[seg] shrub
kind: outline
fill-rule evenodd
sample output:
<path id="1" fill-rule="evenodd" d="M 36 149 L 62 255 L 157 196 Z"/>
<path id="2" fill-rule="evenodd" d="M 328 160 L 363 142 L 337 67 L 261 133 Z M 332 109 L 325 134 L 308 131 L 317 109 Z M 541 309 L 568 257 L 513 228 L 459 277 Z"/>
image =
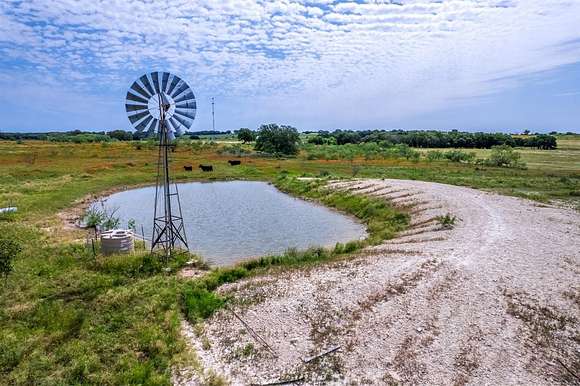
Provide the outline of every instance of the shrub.
<path id="1" fill-rule="evenodd" d="M 118 227 L 120 223 L 120 219 L 115 216 L 116 208 L 110 212 L 107 211 L 103 205 L 102 209 L 92 207 L 87 210 L 84 217 L 84 221 L 87 227 L 106 231 L 107 230 L 114 229 Z"/>
<path id="2" fill-rule="evenodd" d="M 492 147 L 492 151 L 488 159 L 483 162 L 488 166 L 504 167 L 517 168 L 521 168 L 525 167 L 525 163 L 520 160 L 521 155 L 517 152 L 511 147 L 506 145 Z"/>
<path id="3" fill-rule="evenodd" d="M 433 161 L 440 160 L 444 159 L 444 154 L 442 151 L 434 150 L 436 151 L 431 151 L 427 152 L 426 157 L 428 161 Z"/>
<path id="4" fill-rule="evenodd" d="M 463 162 L 467 163 L 472 162 L 475 158 L 476 154 L 472 152 L 468 153 L 460 150 L 453 150 L 443 153 L 444 158 L 452 162 Z"/>
<path id="5" fill-rule="evenodd" d="M 444 229 L 452 229 L 455 225 L 457 221 L 457 217 L 448 213 L 443 216 L 439 216 L 436 218 L 437 220 L 441 225 Z"/>
<path id="6" fill-rule="evenodd" d="M 2 275 L 6 278 L 12 272 L 13 268 L 13 259 L 20 253 L 22 249 L 19 243 L 15 241 L 10 239 L 0 238 L 0 275 Z"/>
<path id="7" fill-rule="evenodd" d="M 227 145 L 217 150 L 217 153 L 222 155 L 226 155 L 238 157 L 250 155 L 253 153 L 250 151 L 245 150 L 240 144 L 234 144 L 232 145 Z"/>

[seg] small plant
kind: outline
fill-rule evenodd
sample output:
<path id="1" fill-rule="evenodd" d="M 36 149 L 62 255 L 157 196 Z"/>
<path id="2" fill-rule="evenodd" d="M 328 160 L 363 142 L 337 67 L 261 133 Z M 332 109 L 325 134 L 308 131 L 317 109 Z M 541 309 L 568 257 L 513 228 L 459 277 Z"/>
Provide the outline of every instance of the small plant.
<path id="1" fill-rule="evenodd" d="M 114 229 L 118 227 L 120 223 L 120 219 L 114 215 L 118 209 L 114 209 L 109 213 L 103 204 L 101 209 L 92 207 L 87 210 L 84 217 L 84 221 L 87 227 L 97 229 L 103 231 Z"/>
<path id="2" fill-rule="evenodd" d="M 443 216 L 439 216 L 435 219 L 439 222 L 443 229 L 452 229 L 456 224 L 457 220 L 458 220 L 456 216 L 452 215 L 448 213 Z"/>
<path id="3" fill-rule="evenodd" d="M 443 152 L 438 150 L 433 150 L 435 151 L 431 151 L 427 152 L 426 157 L 429 162 L 440 160 L 444 159 L 445 157 Z"/>
<path id="4" fill-rule="evenodd" d="M 20 253 L 22 249 L 20 245 L 16 242 L 12 240 L 8 239 L 0 238 L 0 275 L 3 275 L 6 280 L 8 276 L 13 270 L 13 259 Z"/>

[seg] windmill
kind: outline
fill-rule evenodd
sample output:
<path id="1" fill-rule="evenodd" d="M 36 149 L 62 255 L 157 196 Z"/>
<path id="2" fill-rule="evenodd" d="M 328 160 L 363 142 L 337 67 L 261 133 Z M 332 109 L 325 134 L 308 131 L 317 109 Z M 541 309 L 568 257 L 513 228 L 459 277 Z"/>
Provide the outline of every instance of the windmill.
<path id="1" fill-rule="evenodd" d="M 174 249 L 181 244 L 188 249 L 177 185 L 171 183 L 169 167 L 169 157 L 172 140 L 179 136 L 192 125 L 196 112 L 196 102 L 194 94 L 185 81 L 178 77 L 167 72 L 153 72 L 142 76 L 131 85 L 127 93 L 125 105 L 129 120 L 139 134 L 151 137 L 157 135 L 159 140 L 159 147 L 156 188 L 155 193 L 154 222 L 151 243 L 151 250 L 162 249 L 166 258 L 170 257 Z"/>

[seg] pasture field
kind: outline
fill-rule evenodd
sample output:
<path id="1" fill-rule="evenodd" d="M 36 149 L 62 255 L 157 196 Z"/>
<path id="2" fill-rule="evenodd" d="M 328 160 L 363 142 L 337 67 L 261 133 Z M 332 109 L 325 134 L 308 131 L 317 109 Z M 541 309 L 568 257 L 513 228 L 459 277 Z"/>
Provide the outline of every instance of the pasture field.
<path id="1" fill-rule="evenodd" d="M 551 151 L 547 151 L 530 148 L 517 148 L 517 151 L 521 154 L 521 158 L 527 165 L 529 169 L 547 172 L 560 172 L 578 175 L 580 172 L 580 135 L 562 135 L 557 137 L 558 145 L 558 149 Z M 453 150 L 462 150 L 468 152 L 474 152 L 477 158 L 487 158 L 491 153 L 490 149 L 428 149 L 423 148 L 418 150 L 424 153 L 436 150 L 444 151 Z"/>
<path id="2" fill-rule="evenodd" d="M 422 158 L 418 162 L 399 158 L 368 160 L 357 158 L 350 160 L 309 160 L 302 154 L 295 158 L 281 159 L 254 157 L 242 157 L 242 167 L 230 167 L 226 161 L 236 157 L 226 154 L 219 154 L 218 150 L 229 144 L 209 143 L 202 145 L 193 145 L 189 142 L 180 142 L 172 156 L 172 169 L 176 180 L 220 180 L 235 179 L 272 180 L 281 172 L 302 176 L 318 176 L 390 178 L 414 179 L 446 183 L 496 191 L 505 194 L 522 196 L 538 200 L 563 199 L 577 204 L 580 195 L 580 134 L 559 139 L 559 150 L 548 151 L 524 149 L 519 151 L 528 166 L 527 170 L 486 167 L 442 161 L 428 162 Z M 88 194 L 96 194 L 114 188 L 152 183 L 155 179 L 157 150 L 155 144 L 123 142 L 79 144 L 56 143 L 37 141 L 27 141 L 23 143 L 0 141 L 0 206 L 19 206 L 19 219 L 49 225 L 55 218 L 55 213 Z M 196 167 L 201 163 L 214 164 L 214 173 L 204 173 Z M 490 150 L 476 150 L 479 157 L 485 157 Z M 193 165 L 193 172 L 184 172 L 183 165 Z"/>
<path id="3" fill-rule="evenodd" d="M 0 234 L 19 241 L 24 249 L 14 263 L 14 272 L 5 280 L 0 280 L 0 384 L 73 384 L 77 383 L 118 384 L 140 383 L 169 384 L 171 364 L 181 361 L 195 362 L 195 354 L 187 351 L 179 333 L 183 303 L 188 304 L 190 294 L 201 294 L 204 304 L 193 304 L 187 311 L 217 307 L 221 300 L 209 293 L 215 285 L 246 275 L 250 268 L 213 273 L 205 287 L 191 287 L 190 282 L 164 270 L 158 261 L 145 254 L 136 254 L 130 257 L 94 258 L 82 244 L 85 231 L 65 229 L 59 214 L 85 197 L 120 188 L 155 183 L 157 149 L 153 143 L 122 142 L 83 144 L 68 144 L 37 141 L 11 142 L 0 142 L 0 206 L 18 206 L 18 214 L 0 217 Z M 561 138 L 557 151 L 522 150 L 522 158 L 529 164 L 526 170 L 487 167 L 443 161 L 409 160 L 403 158 L 335 160 L 309 160 L 303 153 L 294 158 L 281 159 L 244 156 L 240 167 L 230 167 L 226 161 L 236 157 L 219 152 L 228 144 L 181 141 L 172 155 L 173 174 L 178 181 L 242 179 L 276 181 L 280 175 L 301 176 L 396 178 L 431 181 L 467 186 L 544 201 L 555 199 L 577 206 L 580 198 L 580 135 Z M 317 261 L 327 257 L 317 252 L 271 260 L 291 264 L 298 260 Z M 369 204 L 362 201 L 337 201 L 321 200 L 347 211 Z M 204 173 L 196 167 L 201 163 L 214 165 L 214 173 Z M 172 273 L 190 257 L 182 255 L 172 263 Z M 307 190 L 289 184 L 285 189 L 297 194 L 307 194 Z M 183 165 L 193 165 L 193 172 L 184 172 Z M 253 268 L 268 269 L 269 261 Z"/>

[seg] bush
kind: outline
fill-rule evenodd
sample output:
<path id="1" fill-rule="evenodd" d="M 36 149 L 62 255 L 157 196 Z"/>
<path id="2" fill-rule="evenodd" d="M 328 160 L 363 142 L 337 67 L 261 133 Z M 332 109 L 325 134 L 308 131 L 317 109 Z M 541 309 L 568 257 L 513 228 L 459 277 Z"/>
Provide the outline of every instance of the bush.
<path id="1" fill-rule="evenodd" d="M 240 144 L 235 144 L 231 145 L 226 145 L 221 148 L 217 150 L 217 153 L 221 155 L 226 155 L 238 157 L 247 156 L 252 155 L 252 152 L 250 151 L 245 150 Z"/>
<path id="2" fill-rule="evenodd" d="M 419 160 L 420 153 L 406 145 L 401 145 L 391 146 L 387 143 L 383 143 L 379 144 L 375 143 L 348 144 L 340 145 L 313 145 L 309 143 L 303 146 L 306 153 L 306 158 L 310 160 L 319 159 L 331 160 L 342 159 L 353 161 L 356 158 L 362 157 L 366 160 L 396 158 L 405 158 L 411 160 Z"/>
<path id="3" fill-rule="evenodd" d="M 120 221 L 119 217 L 115 217 L 116 209 L 109 213 L 103 206 L 103 209 L 100 209 L 92 207 L 87 210 L 83 219 L 86 226 L 90 228 L 94 228 L 103 231 L 118 228 Z"/>
<path id="4" fill-rule="evenodd" d="M 517 168 L 521 168 L 525 167 L 525 163 L 520 160 L 521 154 L 514 151 L 512 147 L 505 145 L 499 146 L 494 146 L 491 153 L 490 157 L 484 161 L 485 165 L 489 166 L 502 167 Z"/>
<path id="5" fill-rule="evenodd" d="M 472 153 L 467 153 L 463 151 L 459 150 L 450 150 L 452 151 L 448 151 L 443 154 L 444 158 L 452 162 L 463 162 L 467 163 L 472 162 L 475 158 L 475 153 L 471 152 Z"/>
<path id="6" fill-rule="evenodd" d="M 440 160 L 444 159 L 444 155 L 442 151 L 434 150 L 436 151 L 431 151 L 427 152 L 426 156 L 427 160 L 431 162 L 432 161 Z"/>
<path id="7" fill-rule="evenodd" d="M 258 151 L 274 154 L 285 155 L 296 155 L 299 150 L 298 146 L 300 139 L 298 131 L 292 127 L 283 125 L 279 126 L 276 124 L 266 124 L 268 125 L 263 125 L 259 128 L 255 148 Z"/>
<path id="8" fill-rule="evenodd" d="M 0 275 L 2 275 L 6 278 L 12 272 L 13 268 L 13 259 L 20 253 L 22 249 L 19 243 L 15 241 L 10 239 L 0 238 Z"/>
<path id="9" fill-rule="evenodd" d="M 256 138 L 256 134 L 251 130 L 247 128 L 241 128 L 238 132 L 238 140 L 243 141 L 243 143 L 253 142 Z"/>

